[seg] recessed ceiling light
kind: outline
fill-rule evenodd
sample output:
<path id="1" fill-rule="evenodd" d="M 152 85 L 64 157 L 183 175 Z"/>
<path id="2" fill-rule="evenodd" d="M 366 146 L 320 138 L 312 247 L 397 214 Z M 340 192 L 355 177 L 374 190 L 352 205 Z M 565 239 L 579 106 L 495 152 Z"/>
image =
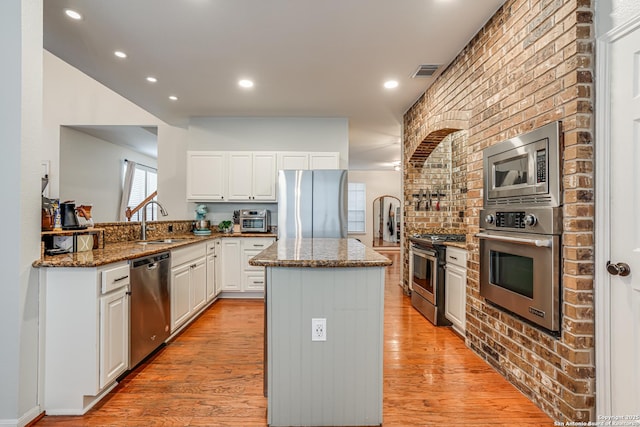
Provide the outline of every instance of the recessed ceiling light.
<path id="1" fill-rule="evenodd" d="M 398 87 L 399 84 L 398 81 L 393 80 L 389 80 L 384 83 L 384 87 L 388 89 L 392 89 Z"/>
<path id="2" fill-rule="evenodd" d="M 148 82 L 155 83 L 157 82 L 157 78 L 156 78 L 152 76 L 148 76 L 146 79 Z"/>
<path id="3" fill-rule="evenodd" d="M 125 52 L 119 51 L 115 51 L 114 54 L 116 57 L 121 58 L 123 59 L 127 57 L 127 54 Z"/>
<path id="4" fill-rule="evenodd" d="M 80 20 L 82 19 L 82 15 L 76 11 L 75 11 L 71 9 L 66 9 L 65 12 L 66 15 L 71 18 L 75 20 Z"/>
<path id="5" fill-rule="evenodd" d="M 253 81 L 247 79 L 243 79 L 238 82 L 239 86 L 243 87 L 244 88 L 250 88 L 254 86 L 254 85 Z"/>
<path id="6" fill-rule="evenodd" d="M 177 101 L 178 99 L 178 97 L 174 95 L 170 95 L 168 98 L 172 101 Z"/>

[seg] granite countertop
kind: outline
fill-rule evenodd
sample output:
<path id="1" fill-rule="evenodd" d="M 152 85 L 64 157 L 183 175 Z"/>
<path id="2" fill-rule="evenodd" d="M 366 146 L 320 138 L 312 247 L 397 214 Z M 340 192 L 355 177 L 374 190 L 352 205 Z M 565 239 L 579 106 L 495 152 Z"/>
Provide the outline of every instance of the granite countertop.
<path id="1" fill-rule="evenodd" d="M 309 267 L 313 268 L 322 267 L 373 267 L 388 266 L 393 263 L 390 259 L 378 253 L 354 239 L 316 238 L 305 238 L 303 239 L 283 239 L 276 242 L 256 256 L 249 260 L 249 265 L 269 267 Z"/>
<path id="2" fill-rule="evenodd" d="M 93 267 L 142 257 L 189 245 L 195 243 L 217 238 L 244 237 L 278 237 L 272 233 L 225 233 L 213 232 L 210 236 L 199 236 L 192 234 L 185 234 L 165 236 L 162 238 L 173 239 L 180 239 L 180 241 L 171 243 L 141 244 L 137 241 L 129 241 L 114 243 L 107 243 L 104 248 L 95 249 L 91 251 L 79 252 L 57 255 L 43 255 L 40 259 L 33 262 L 32 267 Z"/>

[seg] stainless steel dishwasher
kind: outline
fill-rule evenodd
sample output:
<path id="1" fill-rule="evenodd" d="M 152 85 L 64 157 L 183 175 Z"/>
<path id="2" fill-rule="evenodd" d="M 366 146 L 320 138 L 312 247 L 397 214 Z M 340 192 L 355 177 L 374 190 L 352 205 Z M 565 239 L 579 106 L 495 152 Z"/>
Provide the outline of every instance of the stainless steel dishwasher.
<path id="1" fill-rule="evenodd" d="M 132 369 L 163 343 L 170 334 L 170 304 L 169 289 L 170 251 L 151 256 L 132 260 L 130 265 L 130 326 L 129 367 Z"/>

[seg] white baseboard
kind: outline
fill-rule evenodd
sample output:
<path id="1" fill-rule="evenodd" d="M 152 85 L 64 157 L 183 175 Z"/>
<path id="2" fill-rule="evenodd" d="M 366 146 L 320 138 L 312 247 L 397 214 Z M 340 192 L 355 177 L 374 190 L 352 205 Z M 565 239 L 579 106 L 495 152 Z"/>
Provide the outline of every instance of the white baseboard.
<path id="1" fill-rule="evenodd" d="M 25 427 L 29 423 L 38 417 L 42 411 L 40 406 L 36 406 L 28 411 L 18 419 L 0 419 L 0 427 Z"/>

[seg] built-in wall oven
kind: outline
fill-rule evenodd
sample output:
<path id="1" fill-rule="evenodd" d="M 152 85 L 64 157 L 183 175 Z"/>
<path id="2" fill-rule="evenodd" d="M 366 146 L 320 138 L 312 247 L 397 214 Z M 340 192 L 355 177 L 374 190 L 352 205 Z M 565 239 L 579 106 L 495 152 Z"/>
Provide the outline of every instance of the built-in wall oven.
<path id="1" fill-rule="evenodd" d="M 444 271 L 446 248 L 443 243 L 449 241 L 464 242 L 466 238 L 464 235 L 450 234 L 414 234 L 410 238 L 410 256 L 409 260 L 410 274 L 410 285 L 412 306 L 415 308 L 436 326 L 444 326 L 451 325 L 450 321 L 446 319 L 444 311 L 445 297 L 445 276 Z"/>
<path id="2" fill-rule="evenodd" d="M 559 122 L 555 122 L 528 133 L 487 148 L 484 152 L 484 208 L 480 213 L 480 224 L 481 232 L 477 234 L 480 244 L 480 293 L 486 300 L 552 332 L 560 331 L 561 319 L 561 255 L 562 219 L 560 165 L 560 146 L 562 141 Z"/>
<path id="3" fill-rule="evenodd" d="M 481 211 L 481 226 L 484 230 L 477 235 L 480 240 L 480 294 L 488 300 L 550 331 L 558 331 L 560 326 L 561 216 L 561 208 L 520 208 L 516 210 L 490 209 Z"/>

